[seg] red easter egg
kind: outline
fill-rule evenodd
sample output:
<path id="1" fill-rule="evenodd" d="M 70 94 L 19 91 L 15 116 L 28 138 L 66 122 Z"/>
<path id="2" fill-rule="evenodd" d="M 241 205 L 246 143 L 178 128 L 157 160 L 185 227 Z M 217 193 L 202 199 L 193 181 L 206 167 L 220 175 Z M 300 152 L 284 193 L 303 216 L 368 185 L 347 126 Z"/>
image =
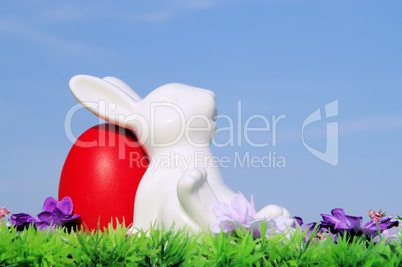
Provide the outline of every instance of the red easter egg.
<path id="1" fill-rule="evenodd" d="M 59 191 L 59 201 L 68 195 L 73 201 L 74 214 L 79 214 L 83 223 L 91 230 L 97 229 L 98 223 L 101 230 L 117 218 L 120 223 L 124 220 L 127 227 L 133 222 L 134 202 L 137 188 L 148 166 L 148 159 L 142 147 L 138 144 L 136 136 L 130 131 L 112 124 L 106 123 L 91 128 L 84 132 L 73 145 L 65 161 L 60 178 Z"/>

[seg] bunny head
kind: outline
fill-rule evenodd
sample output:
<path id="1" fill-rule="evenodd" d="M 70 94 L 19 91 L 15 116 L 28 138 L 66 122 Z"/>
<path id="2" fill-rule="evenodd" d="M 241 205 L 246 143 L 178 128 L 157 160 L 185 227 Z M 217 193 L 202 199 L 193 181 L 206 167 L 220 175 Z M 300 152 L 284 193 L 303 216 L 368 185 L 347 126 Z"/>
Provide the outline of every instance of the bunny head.
<path id="1" fill-rule="evenodd" d="M 215 132 L 217 111 L 214 92 L 178 83 L 173 83 L 161 86 L 142 99 L 125 83 L 114 77 L 107 77 L 103 79 L 86 75 L 79 75 L 72 78 L 70 82 L 70 87 L 73 94 L 81 104 L 93 113 L 105 120 L 136 132 L 140 142 L 150 154 L 159 150 L 170 149 L 176 145 L 181 145 L 197 147 L 209 147 Z"/>
<path id="2" fill-rule="evenodd" d="M 142 100 L 141 107 L 143 113 L 147 118 L 151 132 L 149 136 L 152 146 L 161 148 L 166 147 L 170 148 L 177 144 L 198 147 L 208 147 L 216 130 L 216 121 L 217 111 L 214 92 L 178 83 L 172 83 L 159 87 Z"/>

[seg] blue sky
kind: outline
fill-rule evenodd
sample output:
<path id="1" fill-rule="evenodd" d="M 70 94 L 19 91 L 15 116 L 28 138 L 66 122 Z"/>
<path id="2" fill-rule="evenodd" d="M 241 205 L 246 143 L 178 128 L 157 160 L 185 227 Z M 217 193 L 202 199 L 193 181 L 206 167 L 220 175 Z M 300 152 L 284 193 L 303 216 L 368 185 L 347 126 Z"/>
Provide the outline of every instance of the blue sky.
<path id="1" fill-rule="evenodd" d="M 253 194 L 258 209 L 270 203 L 282 204 L 294 215 L 302 216 L 306 221 L 320 220 L 320 213 L 329 213 L 332 208 L 344 208 L 347 214 L 364 216 L 368 209 L 381 209 L 391 213 L 402 214 L 400 191 L 402 187 L 402 54 L 401 1 L 225 1 L 221 0 L 199 1 L 169 0 L 150 3 L 139 1 L 1 1 L 0 6 L 0 189 L 0 206 L 5 206 L 13 212 L 39 213 L 44 200 L 49 196 L 57 197 L 58 183 L 64 161 L 72 145 L 65 133 L 64 122 L 67 111 L 78 103 L 68 89 L 69 79 L 75 75 L 116 76 L 132 86 L 142 97 L 162 84 L 178 82 L 212 90 L 216 93 L 219 114 L 229 115 L 237 124 L 237 101 L 241 101 L 243 122 L 253 115 L 258 114 L 270 119 L 274 116 L 287 116 L 278 123 L 276 145 L 258 149 L 246 143 L 243 135 L 241 145 L 213 147 L 214 155 L 232 157 L 237 153 L 262 157 L 274 152 L 286 160 L 286 168 L 248 168 L 230 167 L 221 169 L 225 181 L 234 191 L 240 191 L 248 197 Z M 302 123 L 311 113 L 338 99 L 338 116 L 321 120 L 305 128 L 305 142 L 319 151 L 325 150 L 327 122 L 339 122 L 339 165 L 333 166 L 313 156 L 304 146 L 302 140 Z M 74 114 L 72 123 L 73 133 L 77 136 L 100 121 L 93 114 L 83 109 Z M 272 142 L 272 132 L 250 133 L 250 138 L 256 142 Z M 228 123 L 220 118 L 217 125 L 224 128 Z M 255 120 L 251 125 L 262 128 L 261 121 Z M 223 133 L 216 137 L 218 141 L 226 138 Z"/>

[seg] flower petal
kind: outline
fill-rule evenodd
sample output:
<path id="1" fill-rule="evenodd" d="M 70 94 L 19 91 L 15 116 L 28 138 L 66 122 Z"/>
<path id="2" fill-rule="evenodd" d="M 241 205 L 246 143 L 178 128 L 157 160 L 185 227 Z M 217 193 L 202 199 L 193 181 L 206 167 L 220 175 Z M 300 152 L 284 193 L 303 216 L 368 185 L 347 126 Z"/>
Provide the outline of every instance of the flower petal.
<path id="1" fill-rule="evenodd" d="M 68 223 L 75 221 L 73 220 L 77 220 L 80 219 L 80 215 L 76 214 L 70 217 L 61 219 L 56 223 L 53 225 L 63 227 L 67 225 L 65 224 L 70 224 Z"/>
<path id="2" fill-rule="evenodd" d="M 386 240 L 388 242 L 392 241 L 397 238 L 399 238 L 399 231 L 400 233 L 399 227 L 396 226 L 388 229 L 383 232 L 382 235 Z"/>
<path id="3" fill-rule="evenodd" d="M 293 225 L 294 221 L 293 219 L 282 216 L 280 216 L 273 219 L 275 221 L 276 225 L 278 231 L 276 232 L 283 232 L 287 230 L 292 228 L 292 223 Z"/>
<path id="4" fill-rule="evenodd" d="M 41 213 L 37 215 L 39 219 L 41 222 L 45 222 L 49 224 L 51 223 L 51 222 L 54 218 L 53 214 L 50 212 L 48 212 L 44 211 L 46 212 L 41 212 Z"/>
<path id="5" fill-rule="evenodd" d="M 271 235 L 276 229 L 276 224 L 274 220 L 272 219 L 265 219 L 265 220 L 267 223 L 267 228 L 266 235 L 267 237 Z"/>
<path id="6" fill-rule="evenodd" d="M 249 216 L 255 217 L 256 216 L 256 212 L 255 207 L 253 195 L 251 195 L 250 204 L 250 209 Z"/>
<path id="7" fill-rule="evenodd" d="M 308 229 L 307 234 L 309 234 L 310 235 L 313 231 L 317 223 L 316 222 L 312 222 L 312 223 L 307 224 L 302 227 L 303 232 L 304 231 L 307 229 Z"/>
<path id="8" fill-rule="evenodd" d="M 350 224 L 351 228 L 357 229 L 361 229 L 361 226 L 363 218 L 360 216 L 352 216 L 346 215 L 347 220 L 351 223 Z"/>
<path id="9" fill-rule="evenodd" d="M 332 216 L 333 214 L 334 220 L 342 221 L 344 222 L 346 221 L 346 217 L 345 213 L 343 209 L 337 208 L 338 209 L 333 209 L 331 212 Z"/>
<path id="10" fill-rule="evenodd" d="M 319 214 L 322 216 L 323 220 L 324 223 L 329 224 L 335 226 L 335 225 L 338 221 L 339 220 L 335 220 L 334 216 L 333 216 L 326 214 Z"/>
<path id="11" fill-rule="evenodd" d="M 46 230 L 50 228 L 50 223 L 44 222 L 40 222 L 36 224 L 36 225 L 40 231 L 42 230 Z"/>
<path id="12" fill-rule="evenodd" d="M 236 212 L 239 217 L 240 221 L 243 222 L 245 219 L 248 214 L 249 216 L 250 210 L 250 204 L 244 196 L 243 194 L 239 193 L 240 194 L 236 194 L 232 200 L 232 206 L 233 208 Z"/>
<path id="13" fill-rule="evenodd" d="M 12 224 L 15 226 L 21 226 L 25 224 L 29 224 L 39 222 L 39 221 L 30 215 L 25 213 L 19 213 L 17 214 L 12 214 L 10 219 L 11 219 Z"/>
<path id="14" fill-rule="evenodd" d="M 293 228 L 295 229 L 297 228 L 297 224 L 300 228 L 303 224 L 303 219 L 300 217 L 295 216 L 293 217 L 294 221 Z"/>
<path id="15" fill-rule="evenodd" d="M 257 220 L 256 220 L 250 224 L 250 229 L 254 230 L 253 231 L 253 238 L 257 238 L 261 237 L 261 229 L 260 231 L 261 225 L 263 220 L 261 219 Z"/>
<path id="16" fill-rule="evenodd" d="M 214 204 L 212 207 L 212 209 L 214 213 L 218 218 L 221 217 L 225 216 L 225 213 L 223 208 L 222 205 L 218 204 Z"/>
<path id="17" fill-rule="evenodd" d="M 214 221 L 214 222 L 210 224 L 210 231 L 215 234 L 219 234 L 221 230 L 220 223 L 220 221 Z"/>
<path id="18" fill-rule="evenodd" d="M 46 212 L 53 212 L 54 208 L 56 208 L 57 204 L 57 200 L 52 197 L 48 197 L 45 201 L 43 205 L 43 206 L 42 210 Z"/>
<path id="19" fill-rule="evenodd" d="M 57 207 L 63 214 L 68 216 L 72 214 L 73 209 L 73 205 L 72 201 L 70 197 L 66 196 L 61 201 L 57 203 Z"/>

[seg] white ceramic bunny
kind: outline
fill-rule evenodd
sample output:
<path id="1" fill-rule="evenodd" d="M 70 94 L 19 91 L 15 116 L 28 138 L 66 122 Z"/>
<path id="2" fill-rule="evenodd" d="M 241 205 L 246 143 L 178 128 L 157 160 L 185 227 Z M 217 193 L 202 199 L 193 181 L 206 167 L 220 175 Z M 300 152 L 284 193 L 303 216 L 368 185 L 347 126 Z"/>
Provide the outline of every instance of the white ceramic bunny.
<path id="1" fill-rule="evenodd" d="M 140 144 L 144 147 L 150 158 L 150 164 L 141 181 L 137 190 L 134 209 L 134 216 L 133 231 L 139 228 L 148 229 L 155 221 L 168 227 L 174 223 L 177 228 L 188 226 L 194 231 L 207 227 L 216 218 L 212 210 L 213 205 L 222 202 L 230 202 L 235 193 L 224 184 L 217 164 L 210 161 L 213 157 L 210 148 L 211 141 L 216 130 L 216 123 L 217 111 L 214 92 L 208 90 L 197 88 L 182 84 L 169 84 L 161 86 L 142 99 L 127 85 L 119 79 L 112 77 L 100 78 L 84 75 L 79 75 L 71 78 L 70 85 L 72 93 L 81 104 L 93 113 L 105 120 L 131 130 L 136 133 Z M 274 218 L 280 215 L 290 217 L 289 211 L 276 205 L 269 205 L 256 214 L 260 218 L 265 217 Z"/>

